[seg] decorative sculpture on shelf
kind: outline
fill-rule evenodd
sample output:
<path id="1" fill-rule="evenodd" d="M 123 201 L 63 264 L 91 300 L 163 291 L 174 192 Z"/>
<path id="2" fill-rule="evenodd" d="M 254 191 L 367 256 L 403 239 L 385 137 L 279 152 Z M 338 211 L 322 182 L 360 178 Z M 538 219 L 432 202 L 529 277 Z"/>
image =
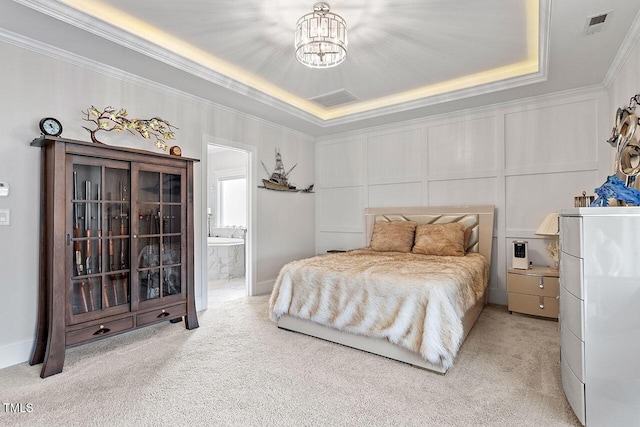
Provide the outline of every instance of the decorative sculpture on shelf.
<path id="1" fill-rule="evenodd" d="M 92 106 L 83 112 L 86 116 L 83 120 L 94 123 L 98 126 L 94 130 L 84 126 L 82 127 L 90 133 L 91 139 L 94 143 L 101 143 L 95 136 L 98 131 L 104 131 L 108 132 L 113 131 L 120 132 L 127 131 L 133 134 L 137 133 L 146 139 L 150 139 L 155 138 L 155 144 L 157 148 L 167 150 L 168 146 L 167 141 L 174 139 L 175 135 L 174 129 L 179 129 L 168 122 L 158 117 L 154 117 L 150 119 L 141 119 L 137 118 L 129 119 L 126 109 L 122 109 L 118 110 L 110 106 L 101 111 Z"/>
<path id="2" fill-rule="evenodd" d="M 640 104 L 640 93 L 631 98 L 627 108 L 618 108 L 615 118 L 615 125 L 612 130 L 611 136 L 607 141 L 612 147 L 616 148 L 616 156 L 614 166 L 614 175 L 609 176 L 604 184 L 594 191 L 599 196 L 590 206 L 609 206 L 609 199 L 617 200 L 619 204 L 640 206 L 640 160 L 640 141 L 639 120 L 635 112 L 636 106 Z"/>
<path id="3" fill-rule="evenodd" d="M 612 130 L 612 134 L 607 142 L 616 149 L 616 157 L 614 167 L 614 173 L 626 186 L 640 189 L 640 180 L 637 179 L 640 172 L 640 131 L 638 131 L 639 120 L 635 112 L 635 108 L 640 102 L 640 94 L 631 98 L 628 107 L 624 108 L 618 108 L 615 118 L 615 125 Z"/>
<path id="4" fill-rule="evenodd" d="M 594 192 L 599 196 L 591 205 L 591 207 L 598 206 L 609 206 L 609 199 L 615 199 L 629 205 L 633 205 L 637 206 L 640 205 L 640 191 L 630 187 L 626 186 L 624 182 L 614 175 L 610 175 L 601 187 L 595 189 Z"/>
<path id="5" fill-rule="evenodd" d="M 268 169 L 266 165 L 262 162 L 263 167 L 270 177 L 269 179 L 262 179 L 264 185 L 258 188 L 265 188 L 271 190 L 293 192 L 313 193 L 314 184 L 312 184 L 308 187 L 304 189 L 297 189 L 295 185 L 289 182 L 289 176 L 291 172 L 297 165 L 297 163 L 287 171 L 284 166 L 280 152 L 276 148 L 276 164 L 273 172 Z"/>

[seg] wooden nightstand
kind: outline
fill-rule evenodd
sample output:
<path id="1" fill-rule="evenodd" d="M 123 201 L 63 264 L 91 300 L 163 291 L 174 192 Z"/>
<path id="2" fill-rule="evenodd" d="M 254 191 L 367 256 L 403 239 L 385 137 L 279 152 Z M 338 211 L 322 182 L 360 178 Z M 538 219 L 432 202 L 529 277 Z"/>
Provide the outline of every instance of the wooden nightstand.
<path id="1" fill-rule="evenodd" d="M 557 319 L 559 311 L 559 284 L 558 280 L 559 274 L 557 269 L 549 267 L 539 266 L 534 266 L 528 270 L 508 269 L 507 279 L 508 301 L 508 311 Z"/>

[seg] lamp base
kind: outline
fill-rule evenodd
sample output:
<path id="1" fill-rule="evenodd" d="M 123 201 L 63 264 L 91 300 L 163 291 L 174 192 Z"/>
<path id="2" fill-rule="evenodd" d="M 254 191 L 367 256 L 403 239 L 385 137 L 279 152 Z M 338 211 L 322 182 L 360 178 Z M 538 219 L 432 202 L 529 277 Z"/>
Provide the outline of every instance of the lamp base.
<path id="1" fill-rule="evenodd" d="M 547 246 L 547 250 L 550 256 L 554 263 L 554 268 L 558 269 L 559 259 L 559 246 L 558 241 L 556 238 L 554 241 Z"/>

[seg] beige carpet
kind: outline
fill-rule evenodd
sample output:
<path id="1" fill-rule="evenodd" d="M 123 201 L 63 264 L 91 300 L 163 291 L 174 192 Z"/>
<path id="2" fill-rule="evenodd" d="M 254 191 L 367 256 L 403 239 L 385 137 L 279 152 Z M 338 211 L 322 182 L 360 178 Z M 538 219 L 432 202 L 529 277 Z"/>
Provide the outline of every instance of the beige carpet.
<path id="1" fill-rule="evenodd" d="M 314 426 L 318 425 L 391 426 L 401 425 L 442 426 L 579 426 L 563 395 L 559 373 L 559 336 L 556 322 L 509 314 L 503 307 L 487 306 L 459 353 L 455 365 L 445 377 L 381 357 L 277 328 L 267 317 L 267 295 L 219 303 L 199 315 L 200 328 L 190 331 L 184 330 L 184 323 L 172 324 L 167 322 L 68 350 L 63 373 L 43 380 L 39 378 L 40 366 L 30 366 L 26 363 L 0 370 L 0 400 L 4 403 L 31 403 L 34 411 L 28 413 L 7 413 L 0 407 L 0 425 L 78 426 L 233 425 L 257 425 Z"/>

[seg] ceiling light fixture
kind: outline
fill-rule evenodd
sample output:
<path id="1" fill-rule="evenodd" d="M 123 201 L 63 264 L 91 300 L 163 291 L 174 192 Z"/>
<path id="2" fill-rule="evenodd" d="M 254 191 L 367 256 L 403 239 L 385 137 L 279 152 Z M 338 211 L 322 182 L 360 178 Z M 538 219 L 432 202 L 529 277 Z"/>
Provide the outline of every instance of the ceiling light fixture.
<path id="1" fill-rule="evenodd" d="M 295 43 L 296 59 L 301 63 L 311 68 L 330 68 L 338 65 L 346 59 L 347 51 L 347 29 L 345 20 L 341 16 L 329 12 L 330 8 L 326 2 L 319 2 L 314 5 L 313 12 L 302 16 L 296 24 Z"/>

